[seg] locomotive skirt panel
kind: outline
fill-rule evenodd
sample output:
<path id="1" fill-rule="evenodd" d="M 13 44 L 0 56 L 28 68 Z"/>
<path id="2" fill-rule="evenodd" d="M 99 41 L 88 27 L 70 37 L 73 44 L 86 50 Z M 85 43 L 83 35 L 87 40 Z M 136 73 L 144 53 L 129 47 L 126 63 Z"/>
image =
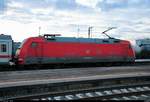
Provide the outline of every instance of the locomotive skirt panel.
<path id="1" fill-rule="evenodd" d="M 107 57 L 103 58 L 95 57 L 88 57 L 74 58 L 53 58 L 43 57 L 45 58 L 41 57 L 28 57 L 26 58 L 24 63 L 27 64 L 41 64 L 56 63 L 65 63 L 63 64 L 68 63 L 81 63 L 92 62 L 90 63 L 95 62 L 134 62 L 134 58 L 132 57 Z"/>

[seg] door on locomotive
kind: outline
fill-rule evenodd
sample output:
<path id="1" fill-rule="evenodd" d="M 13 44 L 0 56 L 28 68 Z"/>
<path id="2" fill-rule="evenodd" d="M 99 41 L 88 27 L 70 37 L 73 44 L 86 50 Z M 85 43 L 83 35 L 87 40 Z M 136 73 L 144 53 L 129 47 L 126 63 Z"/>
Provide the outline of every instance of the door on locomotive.
<path id="1" fill-rule="evenodd" d="M 30 65 L 32 63 L 33 64 L 37 64 L 38 62 L 38 64 L 42 63 L 43 56 L 42 49 L 43 51 L 43 46 L 42 42 L 32 42 L 30 47 L 30 51 L 29 49 L 30 53 L 28 53 L 29 55 L 28 54 L 29 57 L 32 56 L 30 59 L 31 59 L 30 61 Z"/>
<path id="2" fill-rule="evenodd" d="M 11 60 L 12 56 L 12 45 L 13 41 L 10 35 L 6 35 L 2 34 L 0 36 L 0 65 L 9 65 L 9 61 Z"/>

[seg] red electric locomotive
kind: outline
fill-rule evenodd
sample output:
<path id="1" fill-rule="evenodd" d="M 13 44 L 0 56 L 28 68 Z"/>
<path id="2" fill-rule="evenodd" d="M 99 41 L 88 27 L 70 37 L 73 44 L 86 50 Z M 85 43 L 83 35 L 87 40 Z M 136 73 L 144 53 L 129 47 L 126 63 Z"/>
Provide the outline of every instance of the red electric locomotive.
<path id="1" fill-rule="evenodd" d="M 104 39 L 88 38 L 78 38 L 64 37 L 60 37 L 57 35 L 50 35 L 46 34 L 43 36 L 35 37 L 31 37 L 25 40 L 24 41 L 18 49 L 16 53 L 17 63 L 17 64 L 22 65 L 40 64 L 44 64 L 71 63 L 77 63 L 96 62 L 134 62 L 135 58 L 135 55 L 133 50 L 129 41 L 122 40 L 113 38 Z"/>

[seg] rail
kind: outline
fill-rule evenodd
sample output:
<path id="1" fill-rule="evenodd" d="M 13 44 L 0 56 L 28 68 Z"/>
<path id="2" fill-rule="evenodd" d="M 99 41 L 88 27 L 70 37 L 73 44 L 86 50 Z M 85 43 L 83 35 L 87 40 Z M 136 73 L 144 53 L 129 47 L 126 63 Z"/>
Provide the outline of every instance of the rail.
<path id="1" fill-rule="evenodd" d="M 94 88 L 83 90 L 78 90 L 66 92 L 61 93 L 49 94 L 38 95 L 22 97 L 20 98 L 13 98 L 16 100 L 79 100 L 86 99 L 84 100 L 91 99 L 96 99 L 109 100 L 107 99 L 114 100 L 147 100 L 150 95 L 150 83 L 146 84 L 130 85 L 113 86 L 111 87 L 103 87 Z"/>

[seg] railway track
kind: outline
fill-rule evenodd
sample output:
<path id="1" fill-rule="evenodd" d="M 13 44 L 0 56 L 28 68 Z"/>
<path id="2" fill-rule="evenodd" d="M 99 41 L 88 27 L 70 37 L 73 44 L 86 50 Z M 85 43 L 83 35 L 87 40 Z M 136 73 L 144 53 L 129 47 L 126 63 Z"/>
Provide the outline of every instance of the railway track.
<path id="1" fill-rule="evenodd" d="M 57 80 L 65 78 L 69 78 L 73 79 L 75 78 L 82 77 L 87 79 L 92 77 L 95 76 L 95 77 L 98 76 L 104 77 L 108 75 L 119 76 L 119 74 L 123 74 L 138 75 L 138 73 L 149 73 L 150 71 L 149 66 L 133 66 L 127 67 L 127 66 L 125 67 L 100 67 L 84 68 L 80 68 L 62 69 L 58 69 L 40 70 L 20 71 L 4 72 L 0 72 L 0 86 L 2 83 L 9 82 L 9 83 L 12 82 L 16 83 L 14 82 L 28 81 L 35 80 L 33 81 L 40 80 L 51 80 L 49 79 Z"/>
<path id="2" fill-rule="evenodd" d="M 18 100 L 32 100 L 36 101 L 43 100 L 89 100 L 89 99 L 93 100 L 97 99 L 106 100 L 148 100 L 150 97 L 150 83 L 146 84 L 136 85 L 125 85 L 119 86 L 105 87 L 82 90 L 78 90 L 66 92 L 51 94 L 36 95 L 32 96 L 29 96 L 13 99 Z"/>
<path id="3" fill-rule="evenodd" d="M 60 69 L 39 70 L 23 71 L 1 72 L 0 73 L 0 100 L 20 100 L 24 99 L 33 100 L 68 100 L 72 98 L 72 100 L 92 99 L 115 100 L 131 99 L 135 100 L 137 99 L 146 100 L 150 93 L 150 69 L 150 65 L 145 65 L 141 66 L 127 66 L 119 67 L 121 66 L 115 67 L 104 67 L 82 68 Z"/>

